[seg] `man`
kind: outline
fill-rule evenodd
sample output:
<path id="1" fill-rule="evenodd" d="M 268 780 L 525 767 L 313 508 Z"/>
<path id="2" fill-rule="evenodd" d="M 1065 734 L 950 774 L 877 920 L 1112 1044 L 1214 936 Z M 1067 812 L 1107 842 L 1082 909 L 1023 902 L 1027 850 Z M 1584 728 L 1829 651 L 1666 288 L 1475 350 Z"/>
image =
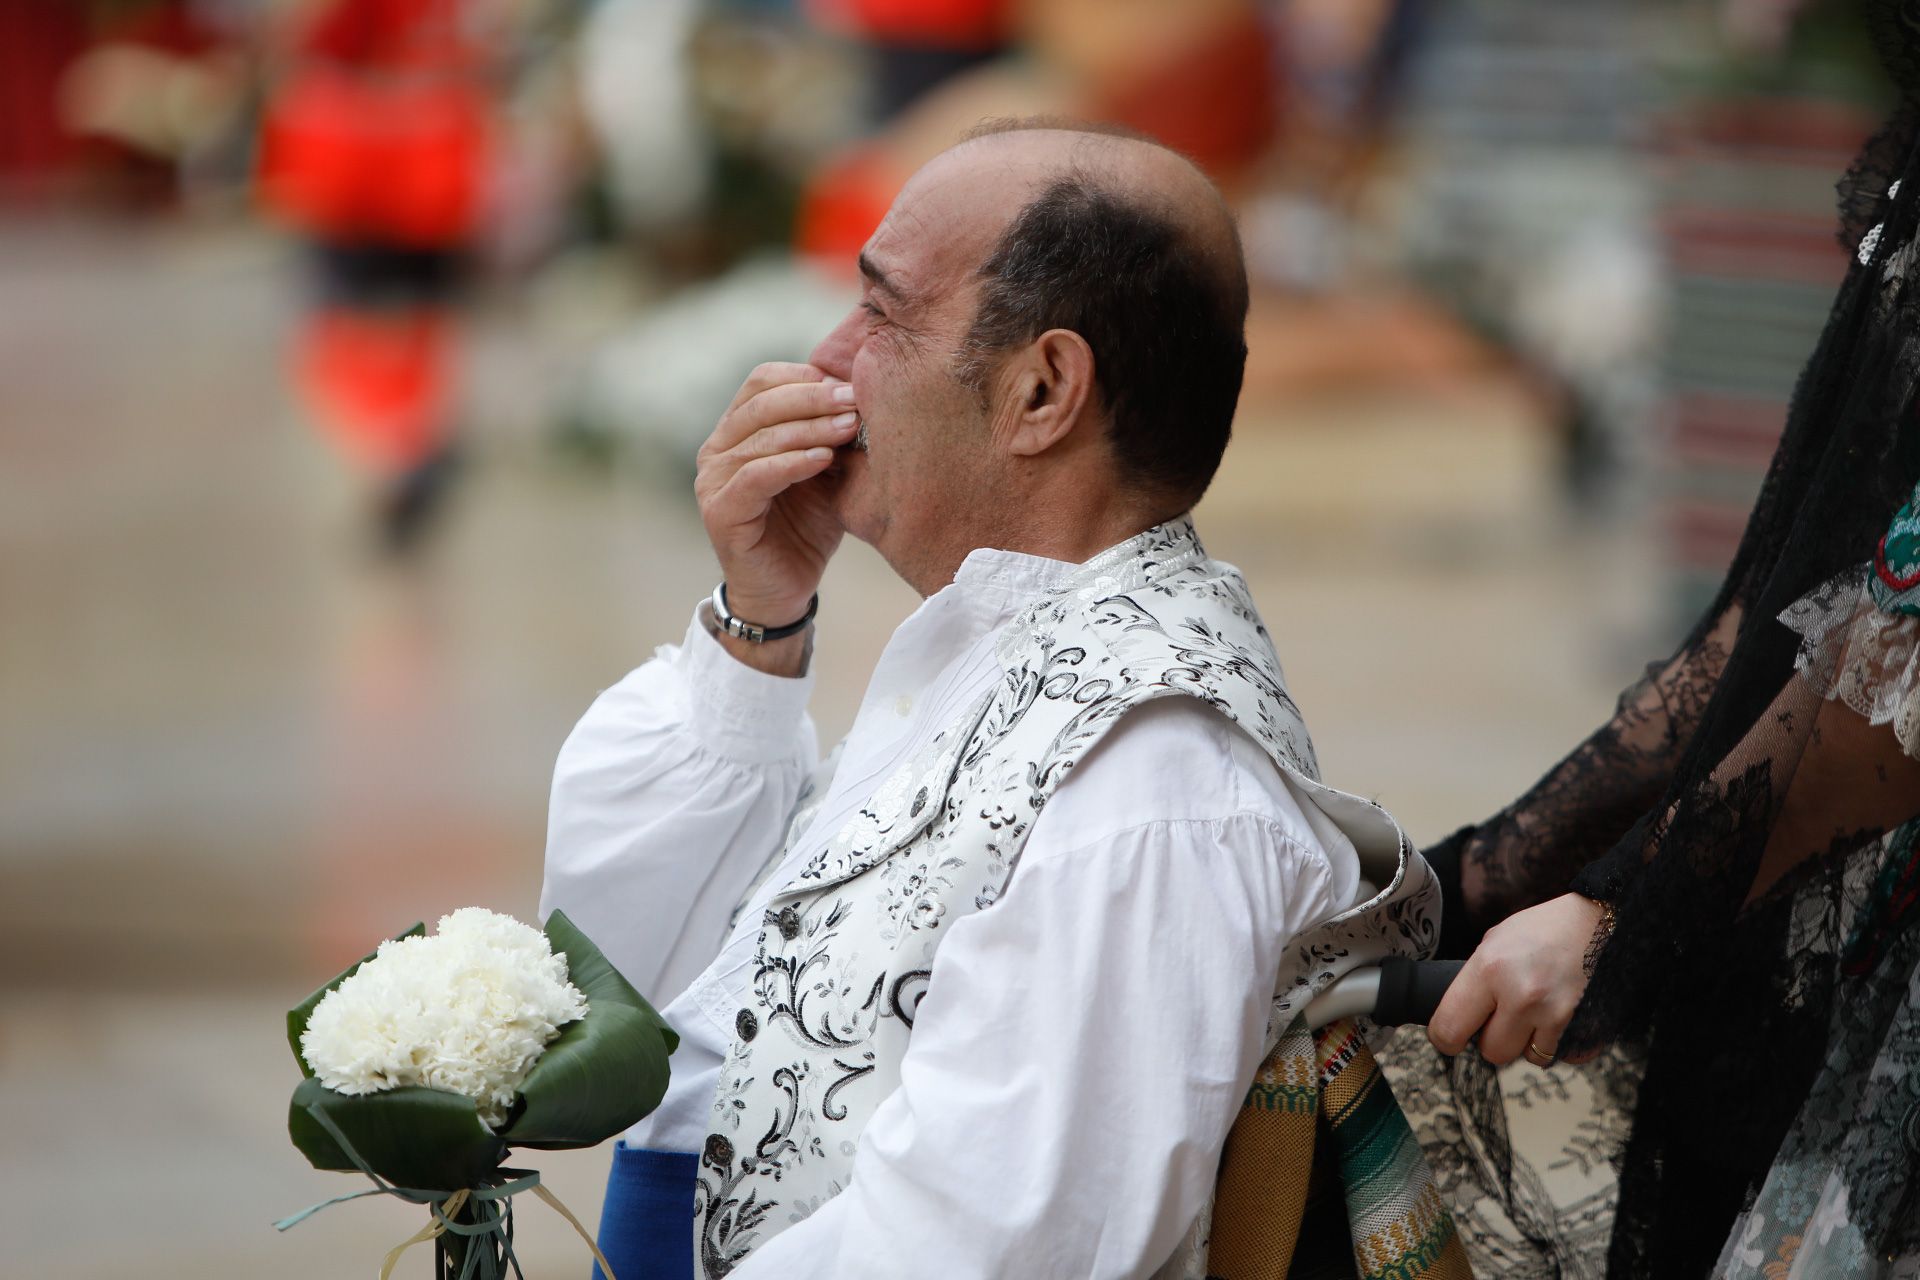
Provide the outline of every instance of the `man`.
<path id="1" fill-rule="evenodd" d="M 1187 161 L 1143 139 L 1045 121 L 993 125 L 933 161 L 907 185 L 861 257 L 862 301 L 802 365 L 764 365 L 750 376 L 701 453 L 696 492 L 724 580 L 676 650 L 666 649 L 597 700 L 556 765 L 543 909 L 562 906 L 665 1011 L 683 1038 L 668 1096 L 618 1151 L 601 1233 L 622 1279 L 688 1271 L 631 1242 L 660 1204 L 641 1174 L 695 1179 L 692 1270 L 703 1278 L 1200 1276 L 1219 1152 L 1259 1062 L 1304 1000 L 1345 966 L 1431 943 L 1430 884 L 1383 810 L 1318 784 L 1310 743 L 1241 578 L 1204 554 L 1185 516 L 1218 466 L 1241 385 L 1246 284 L 1233 222 L 1217 192 Z M 926 601 L 892 636 L 847 741 L 820 768 L 804 710 L 816 586 L 844 531 L 872 544 Z"/>

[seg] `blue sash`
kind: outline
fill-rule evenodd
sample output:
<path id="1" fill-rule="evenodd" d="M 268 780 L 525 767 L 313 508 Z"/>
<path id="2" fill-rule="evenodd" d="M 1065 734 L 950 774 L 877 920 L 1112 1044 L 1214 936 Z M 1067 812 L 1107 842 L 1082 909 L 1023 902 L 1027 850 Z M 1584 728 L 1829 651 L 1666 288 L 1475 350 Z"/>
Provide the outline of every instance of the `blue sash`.
<path id="1" fill-rule="evenodd" d="M 615 1145 L 597 1241 L 619 1280 L 691 1280 L 693 1273 L 694 1195 L 699 1160 L 694 1153 L 629 1148 L 623 1140 Z M 607 1280 L 597 1262 L 593 1270 L 593 1280 Z"/>

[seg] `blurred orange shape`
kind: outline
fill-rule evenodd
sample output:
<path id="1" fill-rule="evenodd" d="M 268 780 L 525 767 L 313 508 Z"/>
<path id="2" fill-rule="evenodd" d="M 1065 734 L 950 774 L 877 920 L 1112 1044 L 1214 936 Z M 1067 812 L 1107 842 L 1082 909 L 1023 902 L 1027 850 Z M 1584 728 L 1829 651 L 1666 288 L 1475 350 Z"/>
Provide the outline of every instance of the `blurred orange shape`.
<path id="1" fill-rule="evenodd" d="M 297 380 L 304 398 L 323 426 L 351 456 L 380 471 L 397 474 L 420 464 L 438 448 L 444 428 L 452 362 L 451 322 L 441 315 L 419 311 L 374 313 L 335 309 L 321 312 L 303 332 L 297 353 Z"/>
<path id="2" fill-rule="evenodd" d="M 806 183 L 796 221 L 795 244 L 797 251 L 836 272 L 853 273 L 856 257 L 875 229 L 880 225 L 905 179 L 879 147 L 856 148 L 830 160 Z"/>

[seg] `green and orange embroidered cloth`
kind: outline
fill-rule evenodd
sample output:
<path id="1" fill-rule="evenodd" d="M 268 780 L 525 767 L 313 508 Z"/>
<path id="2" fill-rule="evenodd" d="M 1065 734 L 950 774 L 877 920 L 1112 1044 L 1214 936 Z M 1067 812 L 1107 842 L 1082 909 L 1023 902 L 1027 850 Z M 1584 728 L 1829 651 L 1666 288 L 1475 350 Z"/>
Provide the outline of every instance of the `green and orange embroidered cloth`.
<path id="1" fill-rule="evenodd" d="M 1316 1280 L 1320 1277 L 1361 1277 L 1365 1280 L 1471 1280 L 1471 1266 L 1412 1130 L 1353 1021 L 1343 1019 L 1313 1033 L 1297 1018 L 1259 1069 L 1223 1151 L 1208 1258 L 1209 1280 Z"/>

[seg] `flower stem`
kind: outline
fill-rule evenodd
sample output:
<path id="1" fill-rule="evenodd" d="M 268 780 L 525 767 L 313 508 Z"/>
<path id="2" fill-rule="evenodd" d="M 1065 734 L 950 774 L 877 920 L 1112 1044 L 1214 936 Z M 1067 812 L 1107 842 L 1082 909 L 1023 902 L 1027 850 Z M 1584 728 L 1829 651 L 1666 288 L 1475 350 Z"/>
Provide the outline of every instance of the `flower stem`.
<path id="1" fill-rule="evenodd" d="M 504 1220 L 507 1210 L 503 1203 L 469 1198 L 453 1216 L 452 1220 L 463 1226 L 480 1225 L 500 1219 L 501 1230 L 471 1235 L 447 1232 L 436 1239 L 437 1274 L 441 1280 L 507 1280 L 506 1239 L 502 1233 L 510 1224 Z"/>

